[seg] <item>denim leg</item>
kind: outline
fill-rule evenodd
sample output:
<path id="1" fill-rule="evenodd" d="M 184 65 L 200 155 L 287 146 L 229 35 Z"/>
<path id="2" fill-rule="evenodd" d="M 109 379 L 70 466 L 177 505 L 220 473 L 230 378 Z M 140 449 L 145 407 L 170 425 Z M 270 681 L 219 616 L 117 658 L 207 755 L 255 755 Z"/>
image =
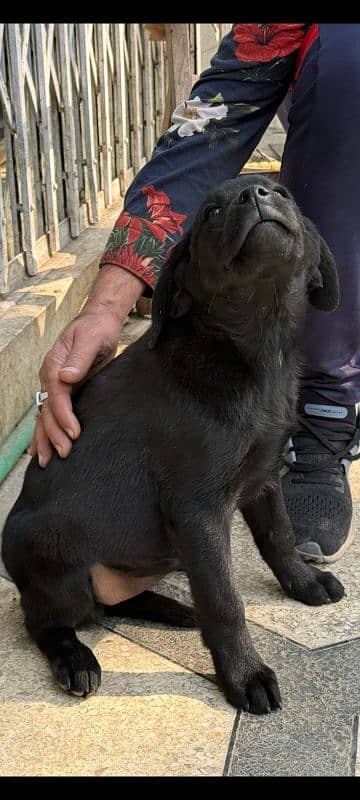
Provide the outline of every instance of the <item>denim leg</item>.
<path id="1" fill-rule="evenodd" d="M 335 256 L 340 280 L 341 300 L 338 310 L 328 315 L 310 307 L 301 340 L 303 359 L 302 389 L 314 389 L 329 399 L 351 405 L 360 400 L 360 201 L 359 191 L 360 169 L 360 153 L 358 134 L 360 127 L 360 24 L 320 24 L 320 35 L 307 52 L 292 95 L 288 119 L 289 126 L 283 159 L 281 179 L 290 189 L 304 214 L 313 220 Z"/>

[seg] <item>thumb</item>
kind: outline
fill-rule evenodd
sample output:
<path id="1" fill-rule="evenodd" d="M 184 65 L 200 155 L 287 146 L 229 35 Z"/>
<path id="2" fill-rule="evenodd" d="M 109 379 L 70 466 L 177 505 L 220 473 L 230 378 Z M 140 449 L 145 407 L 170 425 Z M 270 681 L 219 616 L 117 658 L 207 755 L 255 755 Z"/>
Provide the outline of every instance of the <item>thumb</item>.
<path id="1" fill-rule="evenodd" d="M 74 339 L 74 343 L 64 366 L 59 370 L 58 375 L 61 380 L 68 383 L 77 383 L 86 377 L 96 358 L 100 349 L 99 342 L 92 340 L 87 337 L 78 336 Z"/>

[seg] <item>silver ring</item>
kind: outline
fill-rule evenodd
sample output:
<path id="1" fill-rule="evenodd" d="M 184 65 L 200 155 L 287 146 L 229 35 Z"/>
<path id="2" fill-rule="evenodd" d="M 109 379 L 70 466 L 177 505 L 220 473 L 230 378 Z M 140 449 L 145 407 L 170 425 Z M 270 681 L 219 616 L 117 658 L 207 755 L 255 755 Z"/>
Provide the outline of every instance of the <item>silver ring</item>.
<path id="1" fill-rule="evenodd" d="M 48 392 L 37 391 L 35 397 L 35 401 L 38 409 L 41 411 L 43 404 L 44 400 L 48 399 Z"/>

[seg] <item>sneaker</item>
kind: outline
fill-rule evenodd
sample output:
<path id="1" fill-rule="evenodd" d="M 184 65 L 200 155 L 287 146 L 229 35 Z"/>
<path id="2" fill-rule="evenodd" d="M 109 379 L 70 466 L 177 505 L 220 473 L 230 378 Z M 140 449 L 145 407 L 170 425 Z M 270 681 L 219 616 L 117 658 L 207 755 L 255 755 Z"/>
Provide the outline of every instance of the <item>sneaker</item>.
<path id="1" fill-rule="evenodd" d="M 298 417 L 299 430 L 289 441 L 285 466 L 281 472 L 283 494 L 286 507 L 294 529 L 296 548 L 304 559 L 322 563 L 335 561 L 348 549 L 355 535 L 351 494 L 348 479 L 350 463 L 359 458 L 360 418 L 356 411 L 356 406 L 339 405 L 313 392 L 307 392 Z"/>

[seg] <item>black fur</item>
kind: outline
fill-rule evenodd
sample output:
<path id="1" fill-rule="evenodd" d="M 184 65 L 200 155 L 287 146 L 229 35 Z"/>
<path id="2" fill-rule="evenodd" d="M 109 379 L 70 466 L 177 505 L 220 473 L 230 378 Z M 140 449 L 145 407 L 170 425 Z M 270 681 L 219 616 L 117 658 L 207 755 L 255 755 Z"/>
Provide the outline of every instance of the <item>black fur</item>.
<path id="1" fill-rule="evenodd" d="M 281 705 L 275 674 L 261 661 L 247 633 L 242 602 L 233 583 L 230 548 L 230 524 L 237 503 L 242 511 L 261 553 L 290 597 L 315 605 L 340 600 L 344 587 L 331 575 L 307 566 L 295 551 L 291 526 L 283 503 L 279 473 L 284 446 L 295 425 L 297 386 L 296 340 L 306 312 L 307 298 L 322 310 L 333 310 L 338 304 L 338 281 L 332 256 L 312 224 L 303 218 L 287 190 L 258 176 L 243 176 L 226 182 L 211 193 L 199 211 L 191 231 L 173 251 L 162 272 L 154 296 L 152 329 L 82 387 L 73 403 L 83 431 L 65 462 L 55 455 L 44 472 L 33 458 L 26 474 L 22 492 L 8 518 L 3 537 L 3 559 L 20 592 L 28 629 L 50 661 L 57 682 L 69 691 L 85 695 L 97 690 L 101 671 L 91 652 L 78 641 L 73 628 L 93 613 L 96 604 L 89 575 L 91 565 L 98 562 L 142 575 L 163 573 L 181 566 L 188 574 L 204 641 L 211 651 L 218 679 L 229 701 L 237 707 L 262 714 Z M 109 611 L 195 625 L 191 611 L 179 609 L 145 594 Z"/>

